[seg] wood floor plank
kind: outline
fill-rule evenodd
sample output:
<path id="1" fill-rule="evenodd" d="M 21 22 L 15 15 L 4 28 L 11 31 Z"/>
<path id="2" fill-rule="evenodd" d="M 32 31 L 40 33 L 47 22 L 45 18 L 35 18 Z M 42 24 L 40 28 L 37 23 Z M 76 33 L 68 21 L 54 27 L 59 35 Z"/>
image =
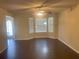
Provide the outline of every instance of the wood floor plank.
<path id="1" fill-rule="evenodd" d="M 30 40 L 8 40 L 7 43 L 8 47 L 7 45 L 8 49 L 7 49 L 2 53 L 0 55 L 0 59 L 79 59 L 79 55 L 75 52 L 59 41 L 55 39 L 34 39 Z"/>

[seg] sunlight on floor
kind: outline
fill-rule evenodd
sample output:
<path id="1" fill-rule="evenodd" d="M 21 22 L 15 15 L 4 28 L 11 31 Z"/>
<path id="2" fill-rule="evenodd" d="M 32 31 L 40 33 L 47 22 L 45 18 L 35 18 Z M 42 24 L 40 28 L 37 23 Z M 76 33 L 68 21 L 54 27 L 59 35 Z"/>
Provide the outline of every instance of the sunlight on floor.
<path id="1" fill-rule="evenodd" d="M 12 39 L 8 39 L 7 43 L 8 47 L 7 52 L 8 50 L 7 55 L 8 55 L 7 58 L 10 59 L 15 57 L 16 53 L 15 54 L 16 50 L 16 45 L 15 40 Z"/>

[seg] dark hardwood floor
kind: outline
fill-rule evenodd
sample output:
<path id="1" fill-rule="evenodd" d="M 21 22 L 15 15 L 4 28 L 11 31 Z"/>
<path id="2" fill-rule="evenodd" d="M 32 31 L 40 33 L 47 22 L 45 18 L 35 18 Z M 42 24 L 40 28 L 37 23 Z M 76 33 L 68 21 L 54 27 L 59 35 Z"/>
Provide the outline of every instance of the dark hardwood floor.
<path id="1" fill-rule="evenodd" d="M 1 54 L 0 55 L 0 59 L 79 59 L 79 55 L 75 52 L 73 51 L 65 45 L 59 41 L 54 39 L 34 39 L 30 40 L 8 40 L 7 43 L 8 47 L 7 45 L 8 49 L 7 49 Z"/>

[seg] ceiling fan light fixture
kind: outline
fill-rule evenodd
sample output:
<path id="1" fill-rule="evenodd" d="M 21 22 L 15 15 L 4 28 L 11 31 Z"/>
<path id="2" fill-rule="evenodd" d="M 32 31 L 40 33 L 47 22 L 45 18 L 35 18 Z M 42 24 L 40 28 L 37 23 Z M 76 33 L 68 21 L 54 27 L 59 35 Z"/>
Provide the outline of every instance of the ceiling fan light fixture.
<path id="1" fill-rule="evenodd" d="M 37 15 L 38 16 L 43 16 L 43 13 L 38 12 Z"/>
<path id="2" fill-rule="evenodd" d="M 45 14 L 44 11 L 39 11 L 35 14 L 38 16 L 43 16 Z"/>

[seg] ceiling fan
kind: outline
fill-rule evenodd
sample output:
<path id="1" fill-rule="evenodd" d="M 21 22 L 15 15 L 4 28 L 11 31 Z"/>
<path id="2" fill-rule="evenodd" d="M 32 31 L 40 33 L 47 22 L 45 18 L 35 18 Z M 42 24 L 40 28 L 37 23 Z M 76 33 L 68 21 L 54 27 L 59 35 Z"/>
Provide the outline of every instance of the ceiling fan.
<path id="1" fill-rule="evenodd" d="M 52 2 L 52 4 L 53 4 L 63 1 L 61 0 L 52 0 L 54 1 L 50 0 L 45 0 L 43 3 L 38 6 L 31 7 L 22 9 L 19 9 L 23 11 L 24 10 L 29 10 L 36 9 L 49 8 L 61 8 L 61 7 L 65 8 L 67 7 L 61 6 L 48 6 L 47 3 Z"/>
<path id="2" fill-rule="evenodd" d="M 31 10 L 32 11 L 34 9 L 36 13 L 36 10 L 41 11 L 45 11 L 45 12 L 50 14 L 51 13 L 53 12 L 50 10 L 46 11 L 42 9 L 45 8 L 51 8 L 49 9 L 58 8 L 71 8 L 71 6 L 62 6 L 64 5 L 58 6 L 53 6 L 50 4 L 48 4 L 52 2 L 52 4 L 55 4 L 61 2 L 63 0 L 45 0 L 43 3 L 38 6 L 28 7 L 30 8 L 19 9 L 19 11 L 26 11 L 24 10 L 28 11 Z"/>

